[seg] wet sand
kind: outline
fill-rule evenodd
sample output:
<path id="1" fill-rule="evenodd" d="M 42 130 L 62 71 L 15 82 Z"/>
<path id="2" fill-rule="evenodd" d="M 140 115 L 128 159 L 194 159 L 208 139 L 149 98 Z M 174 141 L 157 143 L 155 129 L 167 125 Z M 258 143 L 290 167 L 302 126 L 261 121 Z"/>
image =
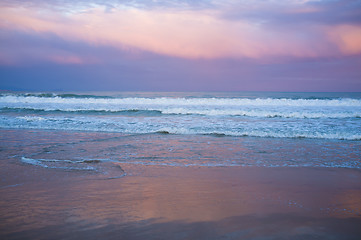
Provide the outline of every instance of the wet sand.
<path id="1" fill-rule="evenodd" d="M 339 169 L 235 167 L 166 167 L 125 164 L 121 166 L 129 175 L 119 179 L 95 180 L 90 177 L 80 177 L 77 173 L 33 167 L 2 161 L 2 179 L 0 191 L 0 239 L 358 239 L 361 235 L 361 173 L 355 170 Z M 3 167 L 7 167 L 6 174 Z"/>
<path id="2" fill-rule="evenodd" d="M 125 176 L 118 178 L 109 178 L 109 174 L 97 174 L 86 171 L 76 171 L 57 168 L 51 169 L 36 165 L 27 164 L 21 161 L 23 156 L 30 158 L 85 159 L 104 150 L 102 154 L 116 154 L 112 150 L 129 147 L 125 139 L 114 134 L 48 131 L 16 130 L 1 130 L 0 141 L 0 239 L 361 239 L 361 170 L 342 168 L 283 167 L 255 167 L 229 166 L 225 167 L 185 166 L 163 166 L 122 163 L 111 163 L 117 165 L 116 174 L 126 172 Z M 151 158 L 161 147 L 153 148 L 143 154 Z M 156 138 L 166 142 L 173 138 L 160 136 Z M 144 138 L 135 138 L 133 143 L 144 142 Z M 104 163 L 94 162 L 87 165 L 94 166 Z M 179 155 L 186 154 L 187 149 L 179 151 Z M 223 140 L 214 140 L 220 147 Z M 217 150 L 213 144 L 212 150 Z M 279 156 L 285 156 L 282 151 Z"/>

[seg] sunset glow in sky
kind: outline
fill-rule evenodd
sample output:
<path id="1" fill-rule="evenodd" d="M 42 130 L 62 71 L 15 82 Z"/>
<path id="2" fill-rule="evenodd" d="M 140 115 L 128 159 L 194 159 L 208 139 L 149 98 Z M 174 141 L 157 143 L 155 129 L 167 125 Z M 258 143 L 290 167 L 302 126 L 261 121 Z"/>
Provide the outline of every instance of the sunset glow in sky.
<path id="1" fill-rule="evenodd" d="M 91 90 L 162 91 L 361 91 L 361 1 L 351 0 L 317 0 L 254 1 L 246 0 L 154 1 L 118 0 L 109 1 L 31 0 L 0 0 L 0 90 L 70 90 L 74 91 Z"/>

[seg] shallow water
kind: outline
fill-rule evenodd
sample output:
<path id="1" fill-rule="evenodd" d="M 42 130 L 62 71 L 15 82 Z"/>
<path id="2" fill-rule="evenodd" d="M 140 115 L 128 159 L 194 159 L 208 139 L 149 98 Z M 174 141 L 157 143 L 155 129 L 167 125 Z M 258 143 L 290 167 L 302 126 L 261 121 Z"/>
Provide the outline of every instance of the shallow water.
<path id="1" fill-rule="evenodd" d="M 127 135 L 116 133 L 71 132 L 55 131 L 22 130 L 2 130 L 2 155 L 6 158 L 11 157 L 24 164 L 47 168 L 57 168 L 67 170 L 76 170 L 86 172 L 103 172 L 108 168 L 114 178 L 118 171 L 110 170 L 114 165 L 124 163 L 147 165 L 185 166 L 246 166 L 269 167 L 315 167 L 361 169 L 361 141 L 314 139 L 261 138 L 204 135 L 143 134 Z M 23 134 L 22 141 L 13 143 L 10 138 L 14 134 Z"/>
<path id="2" fill-rule="evenodd" d="M 358 239 L 361 210 L 361 185 L 359 141 L 311 139 L 263 138 L 221 136 L 213 135 L 127 134 L 99 132 L 2 129 L 0 136 L 0 213 L 0 236 L 5 239 L 187 239 L 255 239 L 259 238 L 278 239 Z"/>

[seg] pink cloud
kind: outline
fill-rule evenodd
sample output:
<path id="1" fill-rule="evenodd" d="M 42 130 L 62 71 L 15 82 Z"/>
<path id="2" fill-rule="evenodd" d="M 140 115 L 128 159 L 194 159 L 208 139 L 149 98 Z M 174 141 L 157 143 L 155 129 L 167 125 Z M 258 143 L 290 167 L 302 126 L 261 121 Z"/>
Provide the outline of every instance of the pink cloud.
<path id="1" fill-rule="evenodd" d="M 123 50 L 138 49 L 165 55 L 187 58 L 204 58 L 208 59 L 221 58 L 244 58 L 263 59 L 269 57 L 319 57 L 332 56 L 340 54 L 361 54 L 361 28 L 347 25 L 333 27 L 326 27 L 321 25 L 293 28 L 279 28 L 243 20 L 229 20 L 219 17 L 219 12 L 215 10 L 184 11 L 166 10 L 150 10 L 130 8 L 115 9 L 110 13 L 105 11 L 101 8 L 92 8 L 85 12 L 69 14 L 60 13 L 50 10 L 42 11 L 38 9 L 12 8 L 8 7 L 0 9 L 0 28 L 15 29 L 25 31 L 32 30 L 40 33 L 51 32 L 68 41 L 83 41 L 89 44 L 109 46 L 115 47 Z M 82 59 L 74 57 L 61 57 L 54 61 L 66 63 L 81 64 Z M 310 11 L 315 9 L 300 10 L 305 11 Z"/>
<path id="2" fill-rule="evenodd" d="M 360 54 L 361 52 L 361 26 L 349 25 L 337 25 L 339 26 L 334 26 L 329 28 L 328 30 L 328 34 L 333 42 L 338 46 L 342 53 L 346 54 L 347 55 Z"/>

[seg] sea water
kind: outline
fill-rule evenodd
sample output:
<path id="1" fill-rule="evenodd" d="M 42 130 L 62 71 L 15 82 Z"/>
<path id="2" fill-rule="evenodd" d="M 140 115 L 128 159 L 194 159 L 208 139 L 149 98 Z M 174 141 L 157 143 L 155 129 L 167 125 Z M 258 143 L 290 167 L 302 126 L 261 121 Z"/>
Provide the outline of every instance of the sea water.
<path id="1" fill-rule="evenodd" d="M 274 167 L 337 167 L 361 169 L 361 93 L 286 93 L 264 92 L 206 93 L 176 93 L 114 92 L 110 93 L 98 92 L 96 93 L 1 93 L 0 98 L 0 128 L 4 130 L 9 129 L 17 129 L 47 132 L 47 137 L 69 133 L 72 137 L 64 138 L 57 143 L 47 146 L 46 150 L 24 151 L 20 154 L 15 154 L 22 163 L 49 168 L 63 168 L 89 171 L 106 168 L 109 162 L 152 165 L 191 166 L 251 166 Z M 24 139 L 24 145 L 26 141 L 34 143 L 32 139 Z"/>

